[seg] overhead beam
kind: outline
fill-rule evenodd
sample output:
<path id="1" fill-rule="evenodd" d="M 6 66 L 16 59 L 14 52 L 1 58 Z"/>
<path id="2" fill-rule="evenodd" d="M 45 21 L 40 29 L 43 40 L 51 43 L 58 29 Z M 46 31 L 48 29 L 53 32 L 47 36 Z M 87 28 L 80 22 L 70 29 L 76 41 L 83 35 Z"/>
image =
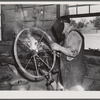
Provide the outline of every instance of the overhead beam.
<path id="1" fill-rule="evenodd" d="M 71 18 L 75 18 L 82 17 L 91 17 L 96 16 L 100 16 L 100 12 L 98 13 L 94 13 L 84 14 L 72 15 L 67 15 Z"/>
<path id="2" fill-rule="evenodd" d="M 67 7 L 74 7 L 78 6 L 79 7 L 84 6 L 88 6 L 91 5 L 89 6 L 97 5 L 99 4 L 84 4 L 78 5 L 80 4 L 76 4 L 74 5 L 70 5 Z"/>

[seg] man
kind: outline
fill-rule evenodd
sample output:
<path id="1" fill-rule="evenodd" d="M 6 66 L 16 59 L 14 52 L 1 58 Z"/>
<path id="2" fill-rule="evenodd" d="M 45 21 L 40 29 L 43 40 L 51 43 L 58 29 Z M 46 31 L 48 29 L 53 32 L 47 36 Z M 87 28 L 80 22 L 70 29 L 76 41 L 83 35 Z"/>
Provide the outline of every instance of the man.
<path id="1" fill-rule="evenodd" d="M 63 16 L 59 18 L 58 18 L 56 22 L 54 24 L 52 28 L 53 28 L 54 35 L 55 33 L 57 37 L 58 35 L 59 37 L 57 39 L 57 43 L 52 43 L 51 45 L 52 49 L 60 52 L 61 53 L 60 57 L 60 61 L 61 77 L 62 81 L 59 86 L 63 87 L 64 90 L 79 90 L 78 87 L 81 87 L 86 71 L 86 67 L 85 69 L 83 54 L 84 54 L 84 38 L 82 34 L 77 30 L 72 28 L 70 25 L 70 20 L 68 16 Z M 59 41 L 62 42 L 63 39 L 63 43 L 60 44 Z M 60 38 L 63 36 L 64 37 L 65 34 L 65 38 Z"/>

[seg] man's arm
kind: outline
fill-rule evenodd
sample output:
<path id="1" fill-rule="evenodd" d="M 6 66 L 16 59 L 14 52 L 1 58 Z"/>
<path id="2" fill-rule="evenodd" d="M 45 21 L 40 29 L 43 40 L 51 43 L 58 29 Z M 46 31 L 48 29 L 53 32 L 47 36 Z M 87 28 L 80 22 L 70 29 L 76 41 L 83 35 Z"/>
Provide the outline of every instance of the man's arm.
<path id="1" fill-rule="evenodd" d="M 69 46 L 67 47 L 62 46 L 56 43 L 53 43 L 51 46 L 53 50 L 56 50 L 61 52 L 68 56 L 73 57 L 74 57 L 79 53 L 82 42 L 82 40 L 80 36 L 73 32 L 71 36 L 70 37 L 69 41 L 67 42 L 69 42 Z"/>

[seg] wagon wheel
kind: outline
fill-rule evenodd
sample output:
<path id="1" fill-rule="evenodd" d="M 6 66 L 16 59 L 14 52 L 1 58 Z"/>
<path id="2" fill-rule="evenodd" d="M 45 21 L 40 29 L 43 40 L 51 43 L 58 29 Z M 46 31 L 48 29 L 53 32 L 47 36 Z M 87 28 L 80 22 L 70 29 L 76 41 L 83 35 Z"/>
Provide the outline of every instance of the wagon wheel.
<path id="1" fill-rule="evenodd" d="M 16 37 L 14 44 L 14 54 L 16 62 L 17 62 L 19 71 L 27 78 L 33 81 L 40 80 L 42 79 L 51 72 L 55 65 L 56 58 L 56 54 L 54 50 L 53 52 L 50 46 L 50 42 L 51 44 L 52 40 L 48 34 L 42 30 L 38 28 L 26 28 L 22 30 Z"/>

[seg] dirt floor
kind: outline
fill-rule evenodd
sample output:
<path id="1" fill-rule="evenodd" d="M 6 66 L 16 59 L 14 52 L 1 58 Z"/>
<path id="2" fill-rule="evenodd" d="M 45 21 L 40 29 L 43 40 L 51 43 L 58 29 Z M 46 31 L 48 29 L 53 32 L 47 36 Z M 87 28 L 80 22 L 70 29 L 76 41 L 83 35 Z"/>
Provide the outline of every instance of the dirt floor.
<path id="1" fill-rule="evenodd" d="M 83 85 L 83 89 L 84 87 L 85 91 L 99 91 L 100 89 L 100 81 L 97 81 L 90 79 L 86 77 L 84 80 Z M 46 84 L 46 79 L 44 79 L 38 82 L 33 82 L 28 80 L 28 85 L 30 86 L 28 90 L 29 91 L 47 91 L 47 88 L 45 84 Z M 9 81 L 12 82 L 18 79 L 23 79 L 23 77 L 18 74 L 18 76 L 16 76 L 13 72 L 8 66 L 9 65 L 4 65 L 0 66 L 0 75 L 4 74 L 5 73 L 10 73 L 12 75 L 12 79 Z M 13 86 L 11 90 L 12 91 L 14 91 Z M 54 77 L 56 77 L 55 75 Z"/>

